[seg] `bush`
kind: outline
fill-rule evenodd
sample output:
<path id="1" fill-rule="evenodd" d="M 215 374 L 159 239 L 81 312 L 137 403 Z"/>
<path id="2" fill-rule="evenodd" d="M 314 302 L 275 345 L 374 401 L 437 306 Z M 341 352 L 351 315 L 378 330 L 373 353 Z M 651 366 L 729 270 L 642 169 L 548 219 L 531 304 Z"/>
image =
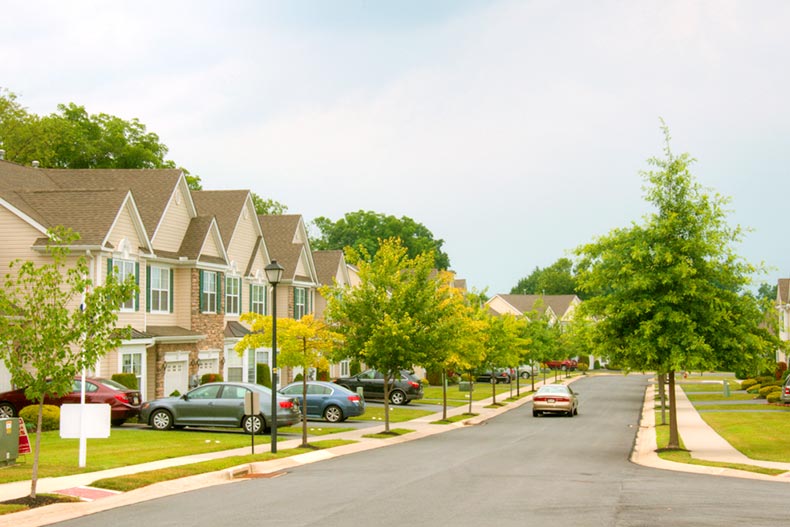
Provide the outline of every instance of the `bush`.
<path id="1" fill-rule="evenodd" d="M 597 370 L 602 368 L 599 360 L 595 360 L 594 362 L 593 369 Z"/>
<path id="2" fill-rule="evenodd" d="M 758 376 L 754 378 L 761 384 L 768 384 L 773 382 L 777 379 L 772 375 L 765 375 L 761 376 Z"/>
<path id="3" fill-rule="evenodd" d="M 302 373 L 300 371 L 294 378 L 293 382 L 298 382 L 302 381 L 304 377 Z"/>
<path id="4" fill-rule="evenodd" d="M 746 379 L 740 383 L 740 389 L 743 390 L 747 390 L 756 385 L 760 383 L 755 379 Z"/>
<path id="5" fill-rule="evenodd" d="M 256 380 L 257 384 L 270 388 L 271 388 L 271 370 L 268 364 L 264 363 L 256 363 Z"/>
<path id="6" fill-rule="evenodd" d="M 756 384 L 745 391 L 750 394 L 758 394 L 760 389 L 762 388 L 762 384 Z"/>
<path id="7" fill-rule="evenodd" d="M 578 371 L 584 373 L 589 369 L 589 365 L 585 363 L 581 362 L 579 362 L 577 366 Z"/>
<path id="8" fill-rule="evenodd" d="M 350 371 L 349 370 L 350 376 L 354 376 L 360 373 L 361 373 L 361 366 L 358 360 L 352 360 L 350 363 L 349 367 Z"/>
<path id="9" fill-rule="evenodd" d="M 780 386 L 772 385 L 762 387 L 758 392 L 759 394 L 759 398 L 766 398 L 769 393 L 777 392 L 781 392 L 782 388 Z"/>
<path id="10" fill-rule="evenodd" d="M 207 373 L 201 376 L 200 385 L 213 382 L 222 382 L 223 378 L 221 374 L 217 373 Z"/>
<path id="11" fill-rule="evenodd" d="M 426 378 L 428 382 L 431 386 L 442 386 L 442 373 L 441 369 L 430 369 L 426 371 Z"/>
<path id="12" fill-rule="evenodd" d="M 767 402 L 772 403 L 776 403 L 780 402 L 781 394 L 781 389 L 780 391 L 772 392 L 766 395 Z"/>
<path id="13" fill-rule="evenodd" d="M 130 389 L 139 389 L 137 378 L 135 374 L 131 373 L 116 373 L 111 376 L 111 380 L 112 380 Z"/>
<path id="14" fill-rule="evenodd" d="M 178 397 L 181 395 L 180 391 L 176 389 L 177 390 L 175 390 L 169 394 L 169 397 Z"/>
<path id="15" fill-rule="evenodd" d="M 318 369 L 316 375 L 316 380 L 321 381 L 329 381 L 330 379 L 329 370 L 327 369 Z"/>
<path id="16" fill-rule="evenodd" d="M 43 405 L 42 416 L 42 431 L 46 431 L 59 430 L 60 414 L 60 408 L 52 405 Z M 21 410 L 19 415 L 24 421 L 26 426 L 31 432 L 35 432 L 38 416 L 38 405 L 29 405 Z"/>
<path id="17" fill-rule="evenodd" d="M 590 362 L 589 360 L 589 356 L 587 355 L 580 355 L 577 360 L 577 364 L 585 364 L 589 367 Z"/>

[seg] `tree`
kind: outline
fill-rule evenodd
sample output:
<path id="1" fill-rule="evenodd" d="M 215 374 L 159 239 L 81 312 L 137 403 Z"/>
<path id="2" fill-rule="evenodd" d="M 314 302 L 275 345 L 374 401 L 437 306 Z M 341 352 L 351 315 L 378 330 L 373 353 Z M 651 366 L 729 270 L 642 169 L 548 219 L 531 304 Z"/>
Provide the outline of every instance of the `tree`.
<path id="1" fill-rule="evenodd" d="M 133 277 L 121 284 L 112 273 L 104 285 L 93 284 L 89 277 L 89 264 L 85 257 L 69 258 L 69 247 L 79 237 L 68 229 L 56 228 L 49 232 L 47 252 L 52 262 L 39 265 L 29 261 L 15 261 L 11 263 L 0 293 L 0 322 L 0 342 L 11 343 L 0 347 L 0 356 L 11 374 L 13 384 L 25 387 L 25 396 L 38 403 L 38 415 L 31 483 L 31 498 L 36 499 L 43 405 L 46 394 L 61 396 L 71 391 L 75 377 L 86 368 L 94 367 L 98 360 L 109 351 L 118 347 L 124 332 L 115 328 L 118 310 L 137 290 Z"/>
<path id="2" fill-rule="evenodd" d="M 358 251 L 350 249 L 347 261 L 358 266 L 360 284 L 353 288 L 336 286 L 323 288 L 322 295 L 329 300 L 325 314 L 329 324 L 345 337 L 346 346 L 336 354 L 336 359 L 349 358 L 363 362 L 381 372 L 384 378 L 385 433 L 389 433 L 389 397 L 391 384 L 402 369 L 411 369 L 414 365 L 427 363 L 431 354 L 440 344 L 435 330 L 438 326 L 440 314 L 437 305 L 439 282 L 432 276 L 433 254 L 429 252 L 410 259 L 405 248 L 397 239 L 381 240 L 379 250 L 372 256 L 363 248 Z"/>
<path id="3" fill-rule="evenodd" d="M 533 310 L 524 314 L 524 321 L 522 337 L 527 343 L 522 356 L 522 362 L 537 363 L 539 368 L 543 368 L 542 364 L 549 360 L 558 359 L 562 349 L 559 344 L 560 334 L 560 324 L 553 324 L 544 310 L 542 314 L 537 308 L 541 306 L 537 302 Z M 531 378 L 532 388 L 534 391 L 534 374 Z"/>
<path id="4" fill-rule="evenodd" d="M 255 193 L 251 193 L 252 200 L 257 214 L 262 215 L 282 215 L 288 210 L 287 206 L 272 199 L 264 199 Z"/>
<path id="5" fill-rule="evenodd" d="M 374 257 L 379 248 L 380 241 L 395 238 L 400 239 L 402 245 L 406 247 L 410 258 L 415 258 L 422 253 L 433 253 L 435 267 L 439 269 L 448 269 L 450 265 L 449 256 L 441 250 L 444 240 L 435 240 L 430 230 L 423 225 L 406 216 L 399 218 L 369 211 L 360 211 L 348 213 L 335 223 L 325 217 L 318 217 L 312 223 L 320 232 L 320 237 L 309 240 L 314 250 L 342 250 L 349 246 L 355 249 L 364 248 L 366 254 Z"/>
<path id="6" fill-rule="evenodd" d="M 567 258 L 560 258 L 555 263 L 548 267 L 542 269 L 538 267 L 528 276 L 519 280 L 516 286 L 511 289 L 511 294 L 542 294 L 551 295 L 578 294 L 576 280 L 573 274 L 573 264 L 571 260 Z"/>
<path id="7" fill-rule="evenodd" d="M 664 158 L 650 158 L 648 163 L 657 169 L 641 173 L 646 181 L 645 198 L 656 209 L 639 225 L 617 229 L 576 250 L 580 258 L 577 276 L 581 290 L 599 292 L 580 305 L 580 314 L 596 317 L 595 343 L 608 351 L 607 355 L 627 370 L 652 370 L 669 375 L 670 412 L 670 436 L 668 448 L 679 448 L 674 391 L 674 372 L 681 370 L 705 369 L 749 363 L 766 356 L 775 349 L 776 339 L 759 327 L 760 315 L 753 297 L 741 294 L 755 268 L 734 253 L 733 245 L 741 239 L 741 228 L 730 228 L 726 221 L 726 199 L 701 187 L 694 179 L 689 168 L 693 161 L 688 154 L 675 155 L 671 150 L 669 131 L 662 122 L 665 141 Z"/>
<path id="8" fill-rule="evenodd" d="M 44 168 L 114 168 L 125 169 L 156 168 L 177 168 L 173 160 L 167 160 L 168 147 L 161 142 L 157 134 L 147 131 L 146 126 L 135 118 L 129 121 L 107 114 L 89 114 L 84 107 L 71 103 L 57 105 L 57 112 L 43 117 L 30 113 L 19 103 L 15 94 L 4 89 L 0 94 L 0 136 L 7 160 L 21 164 L 29 164 L 35 160 Z M 191 189 L 201 189 L 200 177 L 183 169 Z"/>
<path id="9" fill-rule="evenodd" d="M 332 330 L 321 320 L 317 320 L 310 313 L 298 320 L 287 318 L 277 319 L 278 363 L 284 366 L 300 367 L 304 373 L 302 397 L 303 405 L 306 410 L 307 392 L 307 372 L 310 368 L 323 369 L 328 368 L 328 358 L 334 349 L 341 341 L 342 336 Z M 251 326 L 251 332 L 244 336 L 234 347 L 240 355 L 247 349 L 271 346 L 271 337 L 265 333 L 272 328 L 272 317 L 249 312 L 241 315 L 240 320 Z M 303 410 L 302 429 L 302 447 L 307 447 L 307 413 Z"/>
<path id="10" fill-rule="evenodd" d="M 487 326 L 485 330 L 485 356 L 482 362 L 484 369 L 492 372 L 492 390 L 493 404 L 496 404 L 496 384 L 493 374 L 495 368 L 515 366 L 519 359 L 521 352 L 526 344 L 521 335 L 520 321 L 513 315 L 506 313 L 498 316 L 489 316 L 487 320 Z"/>
<path id="11" fill-rule="evenodd" d="M 766 299 L 773 303 L 776 301 L 777 297 L 778 285 L 776 284 L 761 283 L 758 289 L 757 296 L 758 300 L 762 300 Z"/>

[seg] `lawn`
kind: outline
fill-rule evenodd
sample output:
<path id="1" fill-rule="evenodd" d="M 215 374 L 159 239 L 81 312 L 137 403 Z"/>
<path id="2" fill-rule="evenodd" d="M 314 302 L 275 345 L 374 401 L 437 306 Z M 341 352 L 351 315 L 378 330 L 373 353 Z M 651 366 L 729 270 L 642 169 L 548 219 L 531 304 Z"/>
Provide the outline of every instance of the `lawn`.
<path id="1" fill-rule="evenodd" d="M 726 397 L 720 392 L 718 393 L 701 393 L 697 394 L 693 393 L 687 393 L 687 396 L 690 401 L 714 401 L 719 400 L 723 401 L 734 400 L 756 400 L 758 395 L 745 393 L 731 393 L 730 397 Z"/>
<path id="2" fill-rule="evenodd" d="M 690 383 L 686 382 L 684 383 L 680 383 L 681 388 L 687 393 L 692 392 L 714 392 L 723 393 L 724 388 L 722 383 Z M 740 383 L 729 379 L 728 384 L 731 391 L 738 390 L 740 389 Z"/>
<path id="3" fill-rule="evenodd" d="M 79 439 L 60 439 L 58 431 L 44 432 L 42 436 L 41 451 L 39 462 L 39 477 L 52 477 L 100 470 L 164 459 L 250 446 L 251 442 L 250 436 L 237 431 L 158 431 L 147 429 L 121 427 L 112 429 L 110 439 L 88 439 L 87 444 L 87 466 L 83 468 L 78 467 L 79 447 Z M 0 483 L 30 479 L 33 461 L 33 454 L 19 457 L 18 464 L 0 470 Z M 270 444 L 270 435 L 255 436 L 255 444 Z M 31 435 L 31 444 L 35 439 L 35 435 Z"/>
<path id="4" fill-rule="evenodd" d="M 460 390 L 458 385 L 450 385 L 447 389 L 448 406 L 461 406 L 469 401 L 470 392 Z M 442 386 L 429 386 L 424 388 L 424 398 L 418 401 L 422 403 L 442 404 Z M 490 384 L 484 383 L 475 383 L 473 387 L 475 391 L 471 392 L 472 401 L 478 401 L 492 397 L 492 389 Z M 516 384 L 514 381 L 511 385 L 505 384 L 495 384 L 497 396 L 504 394 L 510 396 L 511 386 L 514 396 L 516 392 Z M 531 384 L 530 380 L 520 379 L 520 391 L 523 392 L 531 388 Z"/>
<path id="5" fill-rule="evenodd" d="M 401 406 L 390 405 L 390 410 L 389 419 L 390 423 L 404 422 L 436 413 L 434 410 L 422 410 L 409 408 L 405 408 Z M 375 407 L 367 406 L 363 415 L 349 418 L 350 421 L 384 421 L 384 407 Z"/>
<path id="6" fill-rule="evenodd" d="M 790 462 L 790 418 L 782 412 L 771 413 L 767 412 L 752 413 L 730 412 L 705 412 L 701 414 L 703 419 L 734 447 L 750 458 L 769 461 Z"/>

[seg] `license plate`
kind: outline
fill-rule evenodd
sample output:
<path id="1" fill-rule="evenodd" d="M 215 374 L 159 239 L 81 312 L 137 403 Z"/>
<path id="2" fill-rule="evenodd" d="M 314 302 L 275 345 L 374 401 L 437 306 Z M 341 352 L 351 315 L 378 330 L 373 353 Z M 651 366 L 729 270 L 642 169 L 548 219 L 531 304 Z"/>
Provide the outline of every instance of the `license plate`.
<path id="1" fill-rule="evenodd" d="M 551 404 L 555 403 L 555 399 L 547 399 L 547 403 L 553 403 Z"/>

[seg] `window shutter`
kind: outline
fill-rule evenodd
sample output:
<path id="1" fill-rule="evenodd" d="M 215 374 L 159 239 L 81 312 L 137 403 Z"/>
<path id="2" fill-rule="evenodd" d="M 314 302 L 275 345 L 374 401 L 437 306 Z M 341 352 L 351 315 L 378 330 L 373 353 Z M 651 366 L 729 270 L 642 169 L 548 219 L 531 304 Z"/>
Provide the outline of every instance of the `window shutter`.
<path id="1" fill-rule="evenodd" d="M 204 299 L 203 295 L 203 291 L 204 271 L 199 269 L 199 290 L 198 294 L 199 300 L 199 310 L 201 313 L 205 311 Z"/>
<path id="2" fill-rule="evenodd" d="M 151 312 L 151 266 L 146 264 L 146 312 Z"/>
<path id="3" fill-rule="evenodd" d="M 248 287 L 249 293 L 249 307 L 248 311 L 251 312 L 253 311 L 253 284 L 249 284 L 249 289 Z"/>
<path id="4" fill-rule="evenodd" d="M 135 262 L 135 282 L 137 286 L 137 292 L 135 296 L 135 301 L 134 310 L 139 311 L 140 298 L 139 291 L 140 279 L 139 266 L 139 262 Z"/>
<path id="5" fill-rule="evenodd" d="M 217 278 L 216 282 L 217 294 L 217 302 L 216 313 L 220 315 L 223 311 L 224 302 L 223 301 L 223 286 L 225 278 L 224 274 L 217 272 L 216 274 Z"/>
<path id="6" fill-rule="evenodd" d="M 169 312 L 172 313 L 174 312 L 174 269 L 170 268 L 169 271 L 169 280 L 170 284 L 169 295 Z"/>
<path id="7" fill-rule="evenodd" d="M 107 267 L 107 277 L 108 277 L 112 274 L 113 270 L 113 262 L 112 258 L 108 258 L 107 261 L 108 266 Z"/>

